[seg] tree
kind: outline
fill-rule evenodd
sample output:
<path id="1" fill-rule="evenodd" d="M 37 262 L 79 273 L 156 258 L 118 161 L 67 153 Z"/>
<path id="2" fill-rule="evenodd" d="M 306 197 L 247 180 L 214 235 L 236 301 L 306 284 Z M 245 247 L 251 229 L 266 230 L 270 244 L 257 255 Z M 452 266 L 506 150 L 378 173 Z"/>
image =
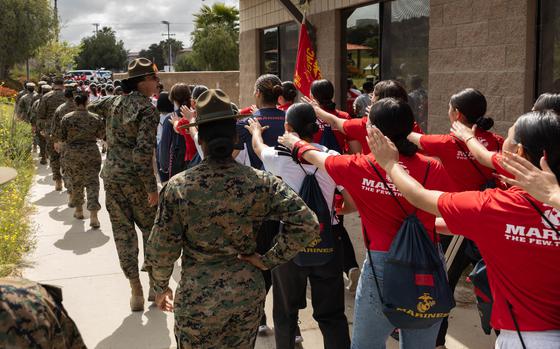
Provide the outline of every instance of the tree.
<path id="1" fill-rule="evenodd" d="M 215 3 L 213 6 L 203 5 L 199 13 L 195 14 L 195 29 L 192 35 L 193 51 L 189 58 L 197 69 L 204 70 L 235 70 L 239 68 L 239 28 L 239 11 L 234 7 L 228 6 L 222 3 Z"/>
<path id="2" fill-rule="evenodd" d="M 179 56 L 176 61 L 174 65 L 176 71 L 198 71 L 200 70 L 194 62 L 193 59 L 192 53 L 187 53 Z"/>
<path id="3" fill-rule="evenodd" d="M 34 55 L 37 49 L 54 37 L 55 30 L 57 22 L 54 16 L 53 10 L 48 0 L 0 0 L 0 7 L 1 11 L 0 20 L 0 79 L 4 79 L 8 76 L 9 70 L 15 63 L 22 62 Z"/>
<path id="4" fill-rule="evenodd" d="M 108 27 L 103 27 L 98 33 L 92 36 L 82 39 L 81 44 L 81 51 L 76 60 L 78 70 L 79 69 L 94 69 L 103 68 L 111 70 L 120 70 L 125 67 L 127 60 L 127 53 L 124 48 L 124 44 L 122 40 L 117 40 L 115 31 Z"/>
<path id="5" fill-rule="evenodd" d="M 163 70 L 164 66 L 167 65 L 169 52 L 169 41 L 171 44 L 173 57 L 177 57 L 179 51 L 183 49 L 183 42 L 172 38 L 168 40 L 161 41 L 157 44 L 151 44 L 147 50 L 141 50 L 138 56 L 147 58 L 151 60 L 156 64 L 159 70 Z"/>
<path id="6" fill-rule="evenodd" d="M 34 69 L 41 75 L 47 75 L 53 73 L 58 75 L 64 73 L 65 71 L 70 70 L 74 67 L 76 58 L 80 51 L 80 47 L 72 45 L 66 41 L 60 42 L 52 40 L 50 42 L 38 49 L 35 57 Z"/>

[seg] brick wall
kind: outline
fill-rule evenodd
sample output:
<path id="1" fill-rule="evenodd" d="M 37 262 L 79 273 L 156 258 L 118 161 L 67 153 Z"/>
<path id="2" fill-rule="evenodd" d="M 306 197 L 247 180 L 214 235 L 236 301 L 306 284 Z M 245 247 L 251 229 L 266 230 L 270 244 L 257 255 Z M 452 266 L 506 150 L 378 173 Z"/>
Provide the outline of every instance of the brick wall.
<path id="1" fill-rule="evenodd" d="M 205 85 L 209 88 L 218 88 L 223 90 L 230 98 L 233 103 L 239 103 L 239 71 L 207 71 L 205 72 L 183 72 L 167 73 L 163 72 L 157 73 L 166 90 L 170 90 L 173 85 L 180 82 L 190 84 L 200 84 Z M 126 78 L 126 74 L 114 74 L 114 79 L 121 79 Z"/>
<path id="2" fill-rule="evenodd" d="M 531 108 L 533 96 L 535 38 L 535 1 L 525 0 L 431 0 L 429 44 L 429 127 L 431 133 L 445 133 L 449 131 L 449 123 L 447 115 L 449 98 L 454 93 L 469 86 L 478 89 L 486 96 L 488 103 L 488 116 L 495 118 L 495 131 L 504 134 L 518 116 Z"/>

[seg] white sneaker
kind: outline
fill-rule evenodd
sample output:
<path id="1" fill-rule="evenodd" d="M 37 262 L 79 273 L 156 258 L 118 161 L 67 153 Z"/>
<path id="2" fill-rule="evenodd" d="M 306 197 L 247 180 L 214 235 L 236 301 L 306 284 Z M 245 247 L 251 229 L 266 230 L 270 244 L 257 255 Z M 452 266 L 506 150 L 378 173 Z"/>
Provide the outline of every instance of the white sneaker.
<path id="1" fill-rule="evenodd" d="M 258 335 L 266 335 L 272 330 L 266 325 L 260 325 L 258 328 Z"/>
<path id="2" fill-rule="evenodd" d="M 304 340 L 302 336 L 297 336 L 296 334 L 295 339 L 295 344 L 301 344 Z"/>
<path id="3" fill-rule="evenodd" d="M 355 267 L 349 270 L 348 275 L 348 279 L 347 290 L 351 292 L 355 292 L 357 287 L 360 275 L 360 269 Z"/>

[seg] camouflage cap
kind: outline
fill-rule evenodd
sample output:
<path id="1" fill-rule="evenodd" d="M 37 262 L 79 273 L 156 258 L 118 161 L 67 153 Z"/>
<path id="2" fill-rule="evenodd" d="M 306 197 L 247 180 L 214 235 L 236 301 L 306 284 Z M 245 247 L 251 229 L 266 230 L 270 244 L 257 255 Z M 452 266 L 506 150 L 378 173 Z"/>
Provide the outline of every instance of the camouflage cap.
<path id="1" fill-rule="evenodd" d="M 27 82 L 29 83 L 26 83 L 26 87 L 35 87 L 36 86 L 35 83 L 31 82 Z"/>
<path id="2" fill-rule="evenodd" d="M 42 84 L 41 88 L 43 92 L 48 92 L 52 90 L 52 86 L 51 86 L 47 84 L 43 85 Z"/>
<path id="3" fill-rule="evenodd" d="M 42 80 L 38 82 L 38 86 L 40 87 L 47 84 L 47 82 Z"/>

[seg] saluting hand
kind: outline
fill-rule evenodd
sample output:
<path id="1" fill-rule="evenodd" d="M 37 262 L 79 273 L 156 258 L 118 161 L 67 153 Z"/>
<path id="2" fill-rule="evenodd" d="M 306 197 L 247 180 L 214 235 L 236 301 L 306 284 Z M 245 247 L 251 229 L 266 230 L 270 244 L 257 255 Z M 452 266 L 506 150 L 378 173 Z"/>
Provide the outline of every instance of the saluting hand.
<path id="1" fill-rule="evenodd" d="M 264 264 L 262 261 L 262 256 L 257 253 L 253 253 L 255 254 L 247 255 L 243 255 L 239 254 L 237 258 L 241 260 L 251 264 L 256 267 L 262 270 L 268 270 L 268 269 Z"/>
<path id="2" fill-rule="evenodd" d="M 475 132 L 477 127 L 476 123 L 472 128 L 470 128 L 458 121 L 456 121 L 452 124 L 451 131 L 452 133 L 463 142 L 466 142 L 467 140 L 475 137 Z"/>
<path id="3" fill-rule="evenodd" d="M 294 132 L 285 132 L 284 135 L 283 135 L 278 138 L 278 142 L 291 150 L 292 150 L 295 144 L 296 143 L 301 140 L 298 134 Z"/>
<path id="4" fill-rule="evenodd" d="M 193 123 L 195 121 L 196 117 L 196 110 L 186 105 L 182 105 L 180 109 L 182 115 L 189 123 Z"/>
<path id="5" fill-rule="evenodd" d="M 398 149 L 396 147 L 388 138 L 384 136 L 382 132 L 375 126 L 367 127 L 367 139 L 368 145 L 371 151 L 374 156 L 376 161 L 380 166 L 386 170 L 388 166 L 392 163 L 398 163 L 399 155 Z"/>
<path id="6" fill-rule="evenodd" d="M 173 297 L 174 299 L 173 291 L 169 288 L 168 288 L 162 293 L 160 293 L 156 294 L 155 298 L 155 302 L 159 309 L 163 311 L 169 312 L 173 312 Z"/>
<path id="7" fill-rule="evenodd" d="M 148 203 L 150 207 L 152 207 L 158 204 L 159 195 L 157 191 L 155 192 L 148 193 Z"/>

